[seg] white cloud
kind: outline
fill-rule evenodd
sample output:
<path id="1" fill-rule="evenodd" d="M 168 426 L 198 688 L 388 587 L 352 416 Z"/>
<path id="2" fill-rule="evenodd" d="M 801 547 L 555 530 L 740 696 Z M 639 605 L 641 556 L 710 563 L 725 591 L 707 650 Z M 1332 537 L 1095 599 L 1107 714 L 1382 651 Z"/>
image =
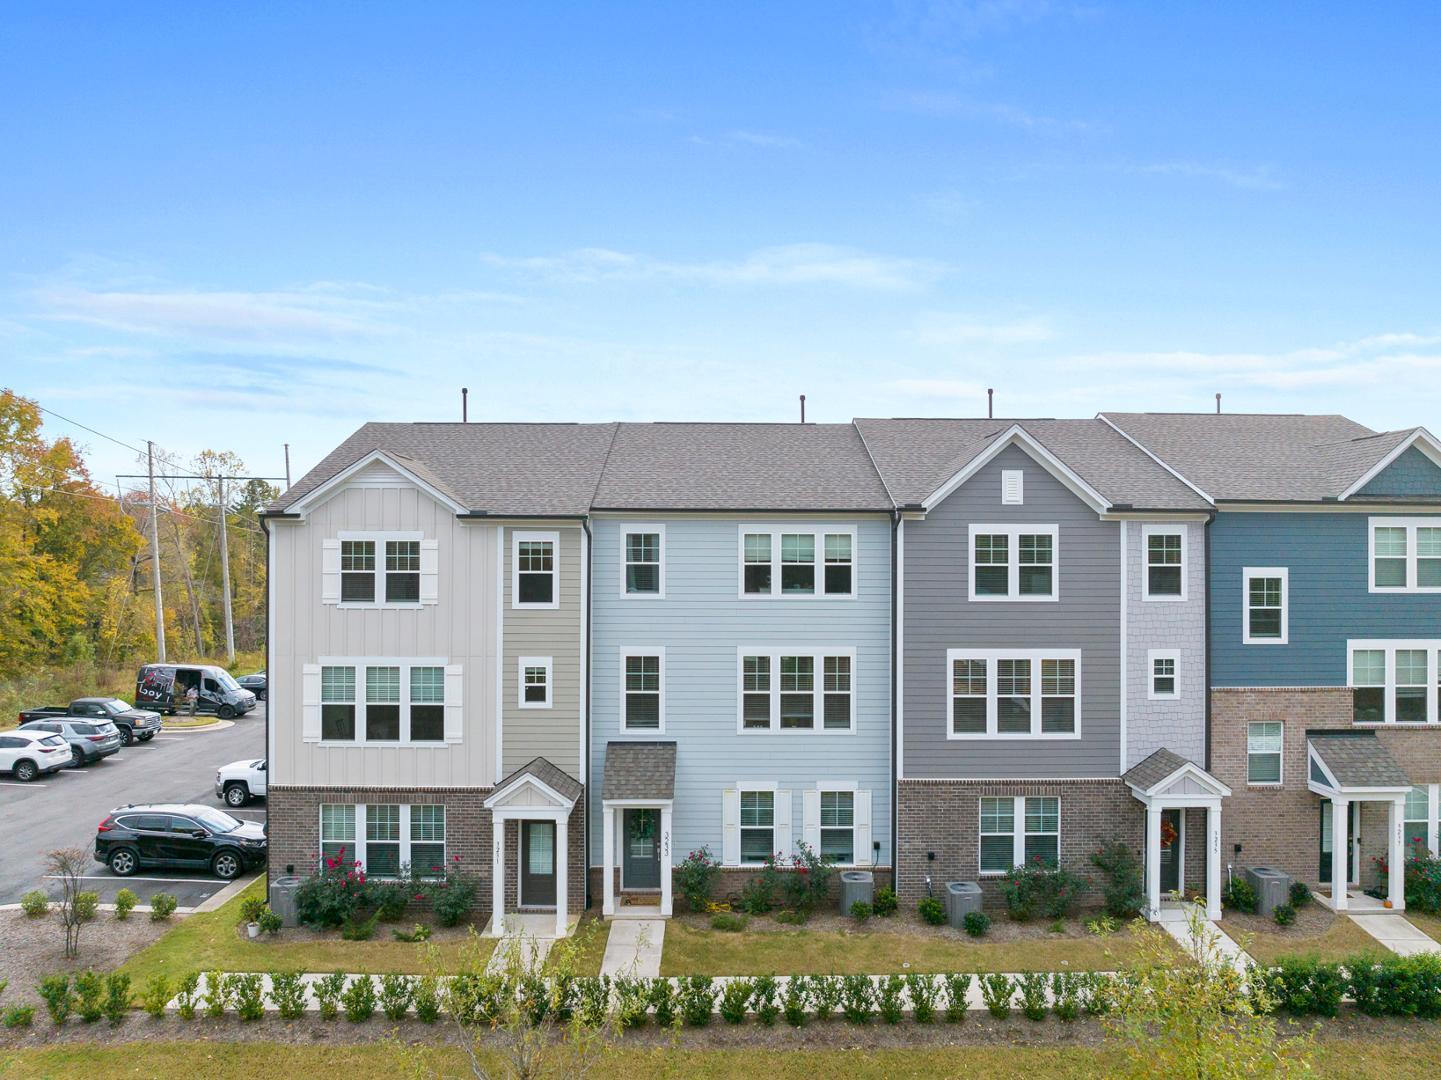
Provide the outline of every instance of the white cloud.
<path id="1" fill-rule="evenodd" d="M 1046 318 L 1036 317 L 1007 321 L 986 321 L 970 315 L 935 313 L 922 317 L 914 338 L 919 344 L 946 346 L 983 344 L 1000 345 L 1015 345 L 1052 341 L 1057 335 Z"/>
<path id="2" fill-rule="evenodd" d="M 1037 133 L 1079 133 L 1097 130 L 1097 125 L 1085 120 L 1060 118 L 1038 113 L 1011 103 L 978 100 L 968 96 L 939 91 L 911 91 L 888 96 L 887 102 L 891 107 L 899 110 L 943 117 L 958 117 L 988 121 Z"/>
<path id="3" fill-rule="evenodd" d="M 1273 191 L 1284 190 L 1288 185 L 1272 166 L 1263 164 L 1246 168 L 1238 168 L 1227 165 L 1182 160 L 1147 164 L 1136 166 L 1133 171 L 1145 174 L 1178 176 L 1217 181 L 1228 186 L 1244 190 Z"/>

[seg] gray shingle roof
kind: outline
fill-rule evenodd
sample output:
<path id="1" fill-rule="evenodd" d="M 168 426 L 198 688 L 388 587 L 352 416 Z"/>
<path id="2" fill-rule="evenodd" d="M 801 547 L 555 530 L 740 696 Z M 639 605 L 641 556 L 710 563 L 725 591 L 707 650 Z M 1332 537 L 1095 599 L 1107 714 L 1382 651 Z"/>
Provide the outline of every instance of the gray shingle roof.
<path id="1" fill-rule="evenodd" d="M 1408 787 L 1412 784 L 1406 773 L 1383 743 L 1371 732 L 1336 731 L 1332 732 L 1308 732 L 1309 743 L 1342 787 Z"/>
<path id="2" fill-rule="evenodd" d="M 644 799 L 673 799 L 676 757 L 676 744 L 672 742 L 651 742 L 614 741 L 607 743 L 604 767 L 602 800 Z"/>
<path id="3" fill-rule="evenodd" d="M 490 797 L 493 798 L 515 783 L 527 776 L 533 777 L 574 803 L 583 793 L 584 789 L 581 783 L 544 757 L 536 757 L 512 772 L 497 784 Z"/>
<path id="4" fill-rule="evenodd" d="M 727 423 L 621 423 L 609 453 L 593 505 L 598 509 L 890 511 L 892 504 L 853 424 Z"/>
<path id="5" fill-rule="evenodd" d="M 855 421 L 893 498 L 902 505 L 919 503 L 1013 426 L 1019 426 L 1111 503 L 1128 503 L 1136 509 L 1207 510 L 1210 504 L 1104 422 L 1094 419 L 862 419 Z"/>
<path id="6" fill-rule="evenodd" d="M 298 499 L 378 448 L 392 455 L 473 512 L 515 516 L 581 516 L 589 511 L 600 472 L 615 431 L 616 424 L 366 423 L 309 471 L 271 507 L 282 512 Z"/>
<path id="7" fill-rule="evenodd" d="M 1415 430 L 1377 433 L 1340 415 L 1171 413 L 1103 413 L 1105 417 L 1218 501 L 1317 501 L 1341 496 L 1351 485 L 1400 444 L 1415 434 Z"/>
<path id="8" fill-rule="evenodd" d="M 1164 748 L 1155 751 L 1125 773 L 1123 779 L 1126 783 L 1142 790 L 1147 791 L 1191 762 L 1187 759 Z"/>

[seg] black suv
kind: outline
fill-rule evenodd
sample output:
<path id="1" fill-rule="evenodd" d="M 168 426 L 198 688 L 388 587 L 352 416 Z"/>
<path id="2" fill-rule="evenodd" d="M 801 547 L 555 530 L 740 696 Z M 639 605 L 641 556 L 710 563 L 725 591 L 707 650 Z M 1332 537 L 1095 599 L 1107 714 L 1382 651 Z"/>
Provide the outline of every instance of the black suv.
<path id="1" fill-rule="evenodd" d="M 265 863 L 268 841 L 262 824 L 243 822 L 219 810 L 199 805 L 175 804 L 131 804 L 114 811 L 98 826 L 93 856 L 120 877 L 130 876 L 143 867 L 207 869 L 223 880 L 233 879 L 248 869 Z"/>

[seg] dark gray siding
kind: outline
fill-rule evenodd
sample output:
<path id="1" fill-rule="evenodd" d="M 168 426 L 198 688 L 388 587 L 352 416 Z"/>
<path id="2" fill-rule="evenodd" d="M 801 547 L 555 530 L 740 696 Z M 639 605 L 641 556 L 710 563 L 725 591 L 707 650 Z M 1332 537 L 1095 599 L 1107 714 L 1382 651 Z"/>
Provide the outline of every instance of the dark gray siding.
<path id="1" fill-rule="evenodd" d="M 1118 776 L 1119 770 L 1120 556 L 1118 523 L 1099 521 L 1096 513 L 1021 449 L 1011 446 L 931 512 L 924 521 L 908 521 L 904 528 L 904 775 L 909 778 L 1058 778 Z M 950 694 L 946 651 L 961 648 L 1064 648 L 1081 650 L 1081 739 L 1033 739 L 947 740 Z M 968 526 L 972 524 L 1058 524 L 1059 600 L 1055 602 L 975 603 L 968 600 Z M 1024 506 L 1001 505 L 1001 470 L 1024 469 Z"/>

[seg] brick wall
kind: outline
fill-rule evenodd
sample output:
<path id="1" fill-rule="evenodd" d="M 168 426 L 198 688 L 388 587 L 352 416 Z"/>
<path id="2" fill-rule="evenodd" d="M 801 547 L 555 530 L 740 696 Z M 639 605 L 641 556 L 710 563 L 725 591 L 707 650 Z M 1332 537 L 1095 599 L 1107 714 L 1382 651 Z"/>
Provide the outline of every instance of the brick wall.
<path id="1" fill-rule="evenodd" d="M 1307 789 L 1307 730 L 1356 730 L 1352 720 L 1352 694 L 1346 687 L 1215 689 L 1212 695 L 1212 774 L 1232 789 L 1232 797 L 1224 802 L 1222 817 L 1222 858 L 1240 867 L 1272 865 L 1303 881 L 1317 883 L 1319 874 L 1321 798 Z M 1396 730 L 1373 729 L 1415 784 L 1441 783 L 1441 731 L 1420 729 Z M 1253 721 L 1273 721 L 1283 723 L 1282 785 L 1256 786 L 1247 783 L 1247 724 Z M 1384 854 L 1387 831 L 1387 808 L 1383 802 L 1362 803 L 1360 830 L 1362 843 L 1361 886 L 1374 886 L 1380 880 L 1371 859 Z M 1235 843 L 1243 845 L 1241 855 L 1234 854 Z"/>
<path id="2" fill-rule="evenodd" d="M 747 881 L 760 871 L 748 868 L 722 868 L 712 893 L 712 898 L 717 901 L 738 899 Z M 601 903 L 604 872 L 601 866 L 592 866 L 589 872 L 590 887 L 597 909 Z M 892 885 L 892 868 L 885 866 L 868 868 L 873 872 L 876 889 Z M 676 913 L 687 910 L 684 900 L 676 890 L 673 880 L 673 901 Z M 832 878 L 829 897 L 838 901 L 840 884 L 838 875 Z M 621 895 L 619 879 L 619 867 L 614 869 L 617 898 Z M 644 890 L 632 890 L 658 898 L 654 901 L 658 903 L 659 892 L 655 889 L 646 894 Z"/>
<path id="3" fill-rule="evenodd" d="M 1120 837 L 1141 850 L 1144 830 L 1144 808 L 1120 779 L 1049 782 L 947 781 L 902 780 L 899 785 L 897 816 L 899 833 L 897 867 L 898 891 L 904 904 L 912 905 L 925 895 L 925 877 L 929 875 L 938 896 L 949 880 L 980 881 L 988 908 L 1003 903 L 993 880 L 979 877 L 979 799 L 984 796 L 1057 796 L 1060 800 L 1060 865 L 1076 873 L 1095 877 L 1089 856 L 1103 843 Z M 1089 903 L 1100 903 L 1099 882 L 1088 895 Z M 934 852 L 935 860 L 927 859 L 927 852 Z"/>

